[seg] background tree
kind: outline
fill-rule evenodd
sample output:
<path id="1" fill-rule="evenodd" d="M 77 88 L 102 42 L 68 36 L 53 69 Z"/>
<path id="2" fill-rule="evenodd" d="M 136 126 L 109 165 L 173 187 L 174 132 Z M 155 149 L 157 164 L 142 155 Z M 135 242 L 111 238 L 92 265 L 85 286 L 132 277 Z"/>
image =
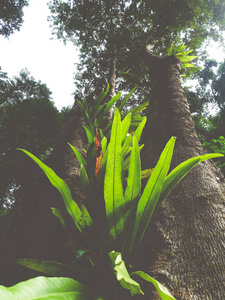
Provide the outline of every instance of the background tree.
<path id="1" fill-rule="evenodd" d="M 28 5 L 28 0 L 18 0 L 14 1 L 6 0 L 1 0 L 0 7 L 0 35 L 7 37 L 14 32 L 20 30 L 20 28 L 23 22 L 23 8 Z"/>
<path id="2" fill-rule="evenodd" d="M 210 4 L 203 1 L 178 1 L 174 0 L 166 1 L 162 0 L 158 1 L 101 1 L 84 0 L 80 1 L 50 1 L 51 16 L 50 18 L 53 29 L 58 38 L 65 40 L 71 40 L 77 45 L 80 52 L 80 61 L 76 78 L 76 94 L 84 95 L 91 94 L 98 94 L 105 82 L 107 75 L 109 80 L 112 71 L 112 64 L 116 70 L 117 84 L 117 89 L 130 91 L 134 86 L 139 85 L 137 91 L 139 103 L 146 100 L 149 93 L 149 89 L 146 85 L 147 75 L 147 67 L 140 63 L 140 50 L 146 41 L 150 42 L 155 41 L 154 53 L 159 54 L 166 55 L 171 43 L 183 43 L 189 47 L 197 50 L 202 43 L 209 38 L 217 40 L 220 38 L 220 30 L 223 29 L 224 23 L 223 13 L 225 9 L 223 1 L 210 1 Z"/>
<path id="3" fill-rule="evenodd" d="M 0 176 L 0 201 L 1 207 L 10 207 L 15 200 L 20 190 L 25 184 L 29 171 L 30 165 L 25 161 L 18 162 L 18 156 L 15 149 L 23 145 L 27 148 L 35 152 L 44 159 L 49 155 L 54 145 L 55 141 L 63 122 L 63 117 L 56 108 L 51 100 L 51 93 L 45 84 L 35 81 L 26 70 L 20 72 L 19 76 L 9 79 L 6 73 L 1 71 L 0 86 Z M 19 167 L 21 163 L 23 167 Z"/>
<path id="4" fill-rule="evenodd" d="M 169 211 L 168 216 L 159 218 L 156 224 L 157 230 L 153 232 L 155 244 L 146 242 L 141 251 L 149 254 L 140 256 L 146 268 L 151 267 L 158 277 L 162 274 L 163 279 L 179 299 L 189 299 L 193 296 L 201 300 L 201 290 L 210 299 L 223 299 L 223 286 L 222 275 L 220 271 L 224 269 L 223 259 L 224 247 L 222 241 L 223 228 L 221 217 L 218 222 L 214 218 L 222 215 L 224 197 L 220 189 L 222 177 L 217 169 L 213 166 L 207 165 L 209 172 L 203 182 L 205 167 L 190 177 L 186 183 L 181 185 L 162 212 Z M 117 59 L 117 73 L 125 71 L 134 64 L 138 57 L 143 58 L 146 53 L 140 55 L 140 49 L 148 38 L 159 39 L 159 43 L 156 47 L 156 52 L 165 54 L 172 41 L 184 40 L 186 44 L 191 45 L 191 37 L 197 48 L 201 43 L 211 32 L 216 33 L 217 29 L 213 27 L 216 23 L 223 24 L 224 3 L 197 1 L 128 1 L 120 3 L 122 11 L 127 11 L 127 18 L 135 22 L 128 22 L 127 26 L 131 26 L 126 40 L 125 27 L 119 27 L 120 22 L 125 21 L 125 14 L 113 24 L 118 38 L 122 32 L 122 40 L 126 43 L 116 51 Z M 144 155 L 147 167 L 150 158 L 160 153 L 162 145 L 170 135 L 178 135 L 181 140 L 173 163 L 176 164 L 180 157 L 201 152 L 202 148 L 195 134 L 188 107 L 180 85 L 180 63 L 173 57 L 166 58 L 156 57 L 156 64 L 145 61 L 140 69 L 136 66 L 133 70 L 135 74 L 140 76 L 146 91 L 152 90 L 151 101 L 153 109 L 149 111 L 149 120 L 145 135 L 146 151 Z M 9 261 L 21 255 L 36 258 L 57 260 L 56 256 L 61 257 L 61 261 L 65 259 L 65 250 L 59 247 L 60 242 L 59 233 L 50 221 L 49 213 L 52 202 L 58 203 L 54 194 L 50 189 L 38 184 L 35 189 L 30 187 L 29 196 L 34 195 L 28 209 L 22 214 L 24 223 L 30 225 L 29 232 L 24 235 L 7 230 L 8 237 L 2 238 L 1 251 L 2 259 L 9 249 L 17 249 L 7 257 Z M 55 13 L 55 24 L 67 33 L 71 17 L 75 24 L 77 19 L 82 21 L 84 26 L 90 26 L 89 31 L 82 31 L 82 26 L 75 31 L 74 37 L 86 40 L 86 48 L 81 44 L 81 49 L 87 62 L 81 66 L 85 68 L 92 65 L 97 75 L 97 68 L 107 62 L 105 70 L 109 70 L 111 52 L 107 53 L 107 49 L 114 50 L 115 41 L 106 48 L 104 42 L 109 40 L 105 34 L 99 41 L 95 31 L 99 32 L 99 28 L 106 29 L 110 23 L 100 23 L 97 13 L 103 12 L 102 17 L 106 18 L 106 1 L 83 1 L 73 6 L 72 2 L 65 3 L 54 1 Z M 68 125 L 60 136 L 61 146 L 56 146 L 51 165 L 61 177 L 65 178 L 73 190 L 73 194 L 76 199 L 82 199 L 82 193 L 79 194 L 78 167 L 66 150 L 66 141 L 70 142 L 79 148 L 84 148 L 85 142 L 81 129 L 82 120 L 76 110 L 72 110 Z M 94 60 L 94 56 L 88 54 L 95 46 L 94 41 L 100 44 L 96 49 L 98 60 Z M 22 222 L 11 218 L 8 223 L 19 228 Z M 150 68 L 150 76 L 151 85 L 145 83 L 148 77 L 147 68 Z M 196 195 L 196 177 L 199 184 L 203 186 Z M 14 210 L 14 217 L 22 211 L 22 205 Z M 139 18 L 146 21 L 146 27 L 135 21 Z M 86 11 L 86 15 L 76 10 L 77 6 Z M 206 194 L 210 187 L 215 194 Z M 105 58 L 102 64 L 97 64 L 101 57 Z M 133 85 L 137 77 L 128 81 Z M 163 99 L 155 97 L 163 92 Z M 58 243 L 52 236 L 57 233 Z M 41 212 L 48 211 L 43 218 Z M 219 262 L 214 264 L 213 256 Z M 171 261 L 174 252 L 176 259 Z M 204 257 L 198 264 L 197 259 Z M 98 88 L 89 91 L 95 93 Z M 86 74 L 91 74 L 91 67 Z M 210 270 L 214 271 L 209 278 Z M 187 272 L 190 265 L 191 273 Z M 98 8 L 95 12 L 95 2 Z M 128 77 L 132 72 L 126 72 Z M 169 271 L 165 272 L 168 265 Z M 188 151 L 184 149 L 188 145 Z M 153 154 L 149 152 L 155 150 Z M 28 227 L 22 224 L 24 228 Z"/>
<path id="5" fill-rule="evenodd" d="M 196 79 L 198 80 L 198 84 L 195 85 L 195 90 L 190 92 L 190 90 L 187 95 L 189 100 L 191 112 L 194 113 L 193 116 L 194 122 L 201 141 L 208 151 L 217 151 L 224 153 L 225 144 L 224 143 L 225 121 L 225 101 L 224 103 L 225 96 L 224 83 L 225 77 L 224 73 L 225 69 L 225 62 L 219 63 L 214 60 L 206 60 L 202 69 L 196 75 Z M 224 158 L 219 160 L 218 164 L 224 172 Z"/>

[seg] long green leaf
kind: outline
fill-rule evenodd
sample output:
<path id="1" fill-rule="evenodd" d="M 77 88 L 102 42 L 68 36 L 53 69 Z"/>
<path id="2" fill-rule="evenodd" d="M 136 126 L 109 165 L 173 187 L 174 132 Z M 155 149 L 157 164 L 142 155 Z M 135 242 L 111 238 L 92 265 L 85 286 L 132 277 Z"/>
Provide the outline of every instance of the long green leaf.
<path id="1" fill-rule="evenodd" d="M 127 251 L 132 238 L 133 229 L 134 229 L 135 216 L 137 205 L 141 190 L 141 166 L 140 153 L 138 144 L 137 140 L 135 136 L 133 136 L 133 144 L 130 157 L 129 170 L 128 174 L 127 185 L 124 196 L 127 210 L 128 210 L 129 214 L 127 218 L 126 229 L 124 233 L 122 249 L 123 249 L 123 253 Z"/>
<path id="2" fill-rule="evenodd" d="M 126 137 L 130 126 L 131 120 L 131 118 L 132 114 L 128 114 L 123 120 L 121 124 L 122 126 L 122 143 L 123 143 Z"/>
<path id="3" fill-rule="evenodd" d="M 161 283 L 150 276 L 144 272 L 140 271 L 139 271 L 131 273 L 131 276 L 136 275 L 140 276 L 142 278 L 147 281 L 152 283 L 154 285 L 158 292 L 162 300 L 176 300 L 172 295 Z"/>
<path id="4" fill-rule="evenodd" d="M 83 227 L 85 227 L 85 223 L 83 217 L 83 215 L 79 208 L 77 204 L 72 198 L 70 190 L 68 186 L 61 178 L 57 176 L 53 170 L 47 166 L 41 161 L 39 159 L 29 152 L 23 149 L 17 149 L 22 151 L 35 161 L 44 172 L 53 186 L 56 187 L 61 194 L 63 198 L 66 209 L 73 219 L 77 227 L 81 232 Z"/>
<path id="5" fill-rule="evenodd" d="M 133 138 L 133 144 L 132 148 L 131 153 L 129 168 L 127 183 L 127 186 L 125 192 L 125 202 L 135 199 L 139 196 L 141 189 L 141 165 L 139 148 L 138 144 L 137 139 L 134 135 Z"/>
<path id="6" fill-rule="evenodd" d="M 133 238 L 130 251 L 132 251 L 133 246 L 137 247 L 142 239 L 146 229 L 149 223 L 160 195 L 164 181 L 169 169 L 171 161 L 175 142 L 175 138 L 173 136 L 167 144 L 162 153 L 156 166 L 153 171 L 151 176 L 148 181 L 145 188 L 140 200 L 138 204 L 134 231 Z"/>
<path id="7" fill-rule="evenodd" d="M 83 125 L 84 129 L 85 129 L 88 141 L 88 142 L 90 145 L 93 141 L 94 143 L 94 134 L 91 130 L 87 125 Z"/>
<path id="8" fill-rule="evenodd" d="M 208 159 L 224 156 L 222 154 L 218 154 L 214 153 L 212 154 L 207 154 L 203 156 L 199 156 L 192 158 L 191 158 L 184 162 L 180 164 L 174 169 L 170 172 L 170 174 L 166 177 L 159 200 L 157 204 L 157 208 L 161 205 L 165 198 L 169 195 L 172 190 L 188 172 L 198 164 L 198 163 Z"/>
<path id="9" fill-rule="evenodd" d="M 59 218 L 60 222 L 65 229 L 67 229 L 68 218 L 70 218 L 70 215 L 64 210 L 59 209 L 57 208 L 53 208 L 52 206 L 51 210 L 52 208 L 52 213 L 57 217 Z"/>
<path id="10" fill-rule="evenodd" d="M 86 287 L 80 283 L 70 278 L 57 277 L 49 278 L 44 277 L 40 276 L 17 284 L 11 287 L 0 286 L 0 293 L 1 299 L 8 300 L 23 300 L 46 299 L 75 300 L 88 300 L 93 299 L 91 295 L 87 292 Z"/>
<path id="11" fill-rule="evenodd" d="M 71 266 L 56 262 L 52 261 L 39 261 L 35 259 L 18 259 L 17 261 L 16 259 L 16 264 L 18 264 L 33 270 L 52 276 L 64 276 L 66 273 L 74 271 L 73 270 L 73 268 Z"/>
<path id="12" fill-rule="evenodd" d="M 136 294 L 144 294 L 141 289 L 139 284 L 131 278 L 127 270 L 124 262 L 122 259 L 121 253 L 113 251 L 111 251 L 108 255 L 110 259 L 112 268 L 115 274 L 117 279 L 122 287 L 123 288 L 130 290 L 131 296 L 135 295 Z"/>
<path id="13" fill-rule="evenodd" d="M 122 110 L 129 99 L 136 89 L 138 87 L 136 86 L 129 92 L 128 96 L 127 94 L 119 107 L 119 111 L 122 112 Z"/>
<path id="14" fill-rule="evenodd" d="M 92 195 L 91 188 L 89 181 L 88 176 L 85 169 L 83 165 L 81 165 L 80 172 L 80 176 L 83 186 L 83 190 L 86 195 L 87 199 L 90 199 L 91 195 Z"/>
<path id="15" fill-rule="evenodd" d="M 107 81 L 107 86 L 106 91 L 102 91 L 100 95 L 97 99 L 95 103 L 94 102 L 94 107 L 93 112 L 97 109 L 108 93 L 109 89 L 110 86 L 108 82 Z"/>
<path id="16" fill-rule="evenodd" d="M 136 107 L 135 107 L 128 112 L 132 113 L 132 115 L 134 115 L 145 109 L 146 109 L 149 104 L 148 100 L 147 102 L 143 103 Z"/>
<path id="17" fill-rule="evenodd" d="M 82 164 L 84 167 L 86 167 L 86 162 L 82 155 L 81 154 L 74 146 L 69 143 L 68 143 L 71 148 L 74 152 L 81 167 Z"/>
<path id="18" fill-rule="evenodd" d="M 103 115 L 105 115 L 117 100 L 120 98 L 121 94 L 122 93 L 119 93 L 116 95 L 107 103 L 106 107 L 103 112 Z"/>
<path id="19" fill-rule="evenodd" d="M 106 169 L 104 184 L 104 193 L 106 213 L 109 226 L 111 234 L 114 240 L 116 240 L 117 236 L 122 232 L 122 227 L 120 223 L 123 209 L 116 209 L 124 203 L 123 193 L 122 170 L 122 164 L 121 131 L 121 123 L 119 111 L 115 108 L 114 120 L 113 122 L 110 142 L 108 146 L 108 155 Z"/>
<path id="20" fill-rule="evenodd" d="M 147 118 L 144 118 L 143 120 L 136 130 L 134 134 L 136 137 L 138 142 L 139 142 L 142 132 L 147 120 Z"/>
<path id="21" fill-rule="evenodd" d="M 122 148 L 122 153 L 124 158 L 127 154 L 128 154 L 131 147 L 132 137 L 132 135 L 128 135 L 126 138 Z"/>
<path id="22" fill-rule="evenodd" d="M 79 106 L 83 117 L 86 123 L 88 123 L 88 121 L 86 111 L 81 101 L 80 101 L 76 99 L 77 102 Z"/>

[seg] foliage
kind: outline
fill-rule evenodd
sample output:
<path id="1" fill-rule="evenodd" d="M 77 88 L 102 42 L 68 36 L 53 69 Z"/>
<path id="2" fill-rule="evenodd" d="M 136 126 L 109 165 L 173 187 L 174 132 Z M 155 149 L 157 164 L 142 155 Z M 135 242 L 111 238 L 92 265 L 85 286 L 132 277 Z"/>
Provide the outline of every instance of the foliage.
<path id="1" fill-rule="evenodd" d="M 220 137 L 223 137 L 225 128 L 225 103 L 224 99 L 225 95 L 224 83 L 225 77 L 225 62 L 218 63 L 214 60 L 206 60 L 202 69 L 197 74 L 198 83 L 195 87 L 195 91 L 188 92 L 188 98 L 193 116 L 196 128 L 203 145 L 207 151 L 212 151 L 216 152 L 223 153 L 223 139 Z M 217 163 L 224 173 L 223 159 L 220 159 Z"/>
<path id="2" fill-rule="evenodd" d="M 191 56 L 189 55 L 192 51 L 193 53 L 193 49 L 186 51 L 185 52 L 185 48 L 188 46 L 182 45 L 182 44 L 176 47 L 174 44 L 175 43 L 172 43 L 168 52 L 168 56 L 173 55 L 181 61 L 182 65 L 182 69 L 190 68 L 194 68 L 196 67 L 192 64 L 189 63 L 194 59 L 198 57 L 196 56 Z M 184 76 L 186 75 L 182 75 L 180 76 Z"/>
<path id="3" fill-rule="evenodd" d="M 216 153 L 220 153 L 224 155 L 225 155 L 225 137 L 223 136 L 221 136 L 217 139 L 213 139 L 209 142 L 205 141 L 204 143 L 203 141 L 203 145 L 208 151 L 212 151 Z M 220 160 L 216 162 L 219 168 L 225 173 L 225 163 L 224 158 L 221 158 Z"/>
<path id="4" fill-rule="evenodd" d="M 5 0 L 1 0 L 0 5 L 0 35 L 7 37 L 16 31 L 20 30 L 23 20 L 23 8 L 28 5 L 28 0 L 19 0 L 15 1 Z"/>
<path id="5" fill-rule="evenodd" d="M 27 71 L 21 71 L 20 75 L 9 80 L 6 73 L 1 72 L 0 81 L 0 170 L 0 206 L 8 204 L 13 202 L 15 198 L 15 194 L 19 192 L 18 187 L 22 187 L 27 180 L 27 176 L 29 165 L 23 160 L 24 169 L 18 168 L 18 156 L 15 152 L 15 148 L 23 144 L 26 148 L 40 156 L 47 157 L 50 152 L 61 127 L 63 122 L 62 116 L 53 104 L 50 98 L 51 93 L 45 84 L 36 81 L 31 77 Z"/>
<path id="6" fill-rule="evenodd" d="M 86 299 L 95 300 L 100 300 L 100 298 L 96 298 L 87 290 L 85 286 L 74 280 L 70 278 L 63 278 L 57 277 L 55 278 L 37 277 L 27 281 L 19 283 L 9 288 L 3 287 L 5 286 L 0 286 L 0 294 L 2 299 L 7 300 L 17 299 L 18 300 L 44 299 L 59 299 L 70 300 L 74 299 L 79 300 L 88 300 Z"/>
<path id="7" fill-rule="evenodd" d="M 175 140 L 174 136 L 170 139 L 162 153 L 142 193 L 141 192 L 141 172 L 140 149 L 138 144 L 146 119 L 144 117 L 134 132 L 128 135 L 130 125 L 132 121 L 131 113 L 127 113 L 122 121 L 120 111 L 116 107 L 109 142 L 104 133 L 104 129 L 97 128 L 96 124 L 101 124 L 101 116 L 98 121 L 98 110 L 108 91 L 102 93 L 94 105 L 84 110 L 80 102 L 80 106 L 83 113 L 96 111 L 93 115 L 85 114 L 87 123 L 96 132 L 94 137 L 91 130 L 86 124 L 84 127 L 87 133 L 88 145 L 86 159 L 71 145 L 72 149 L 75 153 L 80 164 L 80 174 L 86 198 L 80 208 L 72 198 L 68 185 L 39 159 L 29 152 L 21 149 L 25 153 L 37 163 L 45 173 L 52 185 L 58 189 L 63 198 L 67 213 L 53 207 L 53 212 L 66 228 L 68 218 L 72 218 L 74 224 L 85 240 L 88 250 L 81 253 L 87 256 L 92 266 L 105 277 L 105 285 L 107 281 L 114 282 L 116 278 L 122 287 L 129 290 L 131 295 L 143 294 L 138 282 L 131 278 L 126 267 L 130 261 L 135 249 L 139 246 L 153 214 L 181 179 L 195 166 L 201 161 L 223 155 L 215 154 L 210 154 L 189 159 L 178 166 L 167 175 L 172 157 Z M 64 266 L 53 262 L 40 262 L 22 259 L 17 262 L 23 265 L 49 274 L 48 268 L 58 271 Z M 145 273 L 139 271 L 133 273 L 154 284 L 159 292 L 162 299 L 175 299 L 161 284 Z M 116 96 L 102 107 L 103 113 L 106 116 Z M 86 285 L 94 280 L 87 276 Z M 100 214 L 103 208 L 104 216 Z M 100 294 L 104 299 L 104 293 Z M 92 123 L 89 122 L 92 116 Z M 111 277 L 114 272 L 115 277 Z"/>
<path id="8" fill-rule="evenodd" d="M 190 49 L 197 50 L 207 38 L 218 40 L 224 27 L 224 16 L 225 6 L 224 1 L 208 1 L 200 0 L 196 2 L 191 0 L 185 1 L 167 1 L 163 0 L 153 1 L 146 0 L 132 1 L 110 1 L 98 0 L 66 1 L 52 0 L 49 5 L 51 12 L 50 20 L 53 32 L 59 39 L 68 40 L 72 40 L 78 47 L 80 51 L 80 62 L 77 66 L 76 85 L 76 94 L 80 96 L 84 94 L 99 94 L 101 88 L 105 83 L 103 80 L 109 72 L 110 63 L 112 55 L 116 50 L 117 66 L 117 79 L 116 83 L 119 90 L 131 90 L 132 87 L 138 84 L 139 88 L 137 90 L 139 103 L 144 102 L 149 95 L 150 87 L 146 86 L 147 75 L 148 71 L 146 67 L 140 63 L 140 51 L 145 42 L 151 43 L 152 41 L 157 40 L 154 49 L 154 53 L 160 55 L 167 55 L 168 49 L 172 42 L 175 44 L 184 44 Z M 138 102 L 134 94 L 132 101 L 134 105 Z M 132 70 L 129 72 L 123 72 L 128 69 Z"/>

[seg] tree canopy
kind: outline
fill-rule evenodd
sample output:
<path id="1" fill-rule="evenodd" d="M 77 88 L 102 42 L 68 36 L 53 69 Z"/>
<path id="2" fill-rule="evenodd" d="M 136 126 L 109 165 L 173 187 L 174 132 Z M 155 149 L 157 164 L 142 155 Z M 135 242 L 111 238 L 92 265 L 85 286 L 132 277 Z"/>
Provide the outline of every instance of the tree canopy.
<path id="1" fill-rule="evenodd" d="M 18 187 L 23 184 L 26 172 L 18 168 L 18 156 L 15 149 L 22 146 L 28 148 L 42 156 L 46 157 L 53 146 L 62 124 L 62 117 L 51 100 L 51 93 L 47 86 L 39 81 L 38 82 L 25 70 L 20 72 L 19 76 L 9 79 L 6 73 L 1 71 L 0 76 L 0 164 L 0 175 L 1 181 L 0 205 L 6 200 L 11 198 L 11 203 L 14 197 L 13 192 L 15 193 Z M 29 166 L 25 163 L 25 169 Z"/>
<path id="2" fill-rule="evenodd" d="M 28 5 L 28 0 L 13 0 L 15 1 L 7 0 L 1 0 L 0 5 L 0 35 L 7 37 L 16 31 L 20 30 L 20 28 L 23 22 L 23 8 Z"/>
<path id="3" fill-rule="evenodd" d="M 116 52 L 117 87 L 120 89 L 126 89 L 130 90 L 137 84 L 139 84 L 138 95 L 139 101 L 143 100 L 148 93 L 148 89 L 145 84 L 146 80 L 146 68 L 140 62 L 136 64 L 140 57 L 140 51 L 145 43 L 156 41 L 154 51 L 155 54 L 166 54 L 172 42 L 179 44 L 183 43 L 189 47 L 197 50 L 203 42 L 209 38 L 220 39 L 220 32 L 224 27 L 224 17 L 225 5 L 223 1 L 212 1 L 208 2 L 202 1 L 183 0 L 179 1 L 175 0 L 166 1 L 162 0 L 126 1 L 103 1 L 83 0 L 78 2 L 72 1 L 50 1 L 51 16 L 50 18 L 54 33 L 61 39 L 67 40 L 71 40 L 79 47 L 80 53 L 80 62 L 75 80 L 77 93 L 89 94 L 92 92 L 97 94 L 102 87 L 108 73 L 112 54 Z"/>

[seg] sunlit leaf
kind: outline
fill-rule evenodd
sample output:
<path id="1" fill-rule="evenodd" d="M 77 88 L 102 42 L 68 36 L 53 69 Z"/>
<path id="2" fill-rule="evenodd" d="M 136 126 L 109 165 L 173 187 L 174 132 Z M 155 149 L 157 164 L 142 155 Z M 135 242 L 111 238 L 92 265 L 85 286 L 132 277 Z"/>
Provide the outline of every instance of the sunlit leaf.
<path id="1" fill-rule="evenodd" d="M 136 294 L 143 294 L 139 284 L 131 278 L 127 270 L 124 262 L 122 259 L 121 253 L 113 251 L 111 251 L 108 255 L 110 259 L 111 263 L 112 269 L 115 273 L 117 279 L 122 287 L 123 288 L 130 290 L 131 296 L 135 295 Z"/>
<path id="2" fill-rule="evenodd" d="M 152 283 L 156 288 L 162 300 L 176 300 L 172 295 L 161 283 L 150 276 L 144 272 L 140 271 L 136 271 L 138 272 L 134 272 L 130 275 L 137 275 L 144 279 L 145 280 Z"/>

